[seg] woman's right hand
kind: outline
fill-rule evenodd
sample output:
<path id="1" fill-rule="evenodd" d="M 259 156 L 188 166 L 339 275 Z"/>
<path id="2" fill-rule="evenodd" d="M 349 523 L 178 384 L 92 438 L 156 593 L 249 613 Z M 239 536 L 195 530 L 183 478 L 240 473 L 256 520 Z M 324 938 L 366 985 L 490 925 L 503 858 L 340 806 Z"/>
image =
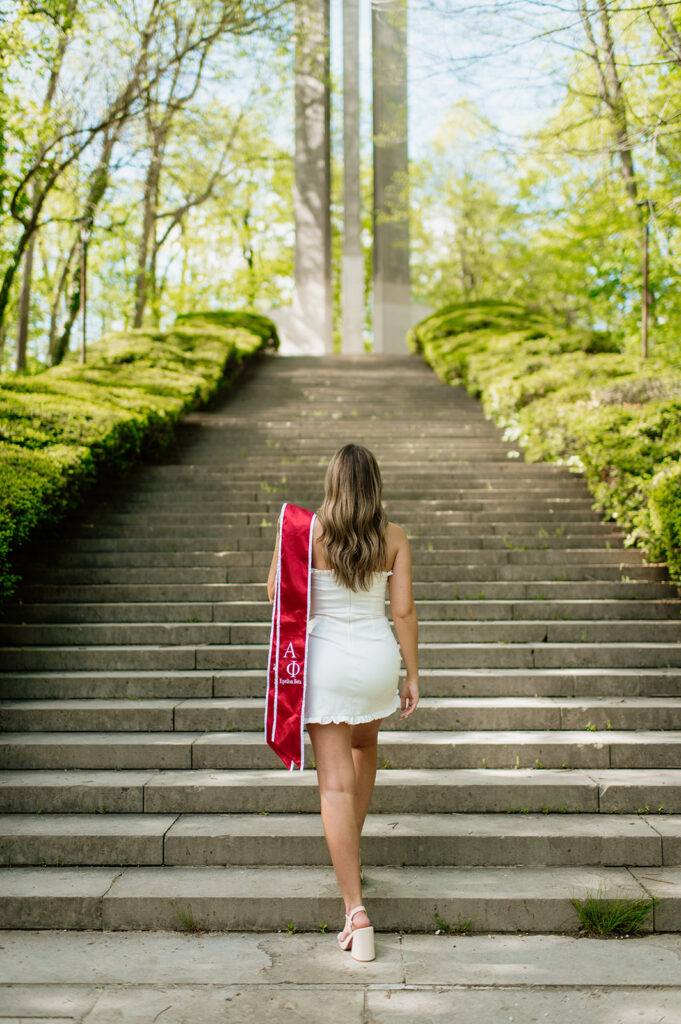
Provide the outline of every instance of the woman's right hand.
<path id="1" fill-rule="evenodd" d="M 401 687 L 400 693 L 401 703 L 401 708 L 400 719 L 404 719 L 413 713 L 418 703 L 419 697 L 418 675 L 407 675 Z"/>

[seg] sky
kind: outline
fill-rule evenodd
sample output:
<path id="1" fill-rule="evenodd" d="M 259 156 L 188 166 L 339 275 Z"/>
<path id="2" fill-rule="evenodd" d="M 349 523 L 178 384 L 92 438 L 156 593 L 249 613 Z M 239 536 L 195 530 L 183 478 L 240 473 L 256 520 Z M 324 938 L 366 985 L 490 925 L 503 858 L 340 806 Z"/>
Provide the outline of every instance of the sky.
<path id="1" fill-rule="evenodd" d="M 470 3 L 465 0 L 409 0 L 408 22 L 410 155 L 416 158 L 436 134 L 448 110 L 459 100 L 470 99 L 508 136 L 508 142 L 521 138 L 523 131 L 544 117 L 562 94 L 556 65 L 572 53 L 571 30 L 576 15 L 568 0 L 566 7 L 527 0 L 504 0 L 494 3 Z M 363 135 L 370 135 L 371 67 L 371 0 L 360 0 L 360 72 L 363 107 Z M 331 0 L 331 56 L 334 81 L 342 83 L 342 0 Z"/>

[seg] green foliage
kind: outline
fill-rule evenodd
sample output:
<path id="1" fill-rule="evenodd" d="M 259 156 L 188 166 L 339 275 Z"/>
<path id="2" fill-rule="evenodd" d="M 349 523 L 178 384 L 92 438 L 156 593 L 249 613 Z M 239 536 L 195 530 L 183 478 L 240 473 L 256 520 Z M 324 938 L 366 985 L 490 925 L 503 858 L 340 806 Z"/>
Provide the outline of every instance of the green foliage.
<path id="1" fill-rule="evenodd" d="M 649 512 L 655 546 L 654 554 L 671 559 L 675 556 L 676 562 L 680 561 L 681 543 L 681 463 L 666 465 L 654 475 L 650 483 L 649 492 L 650 497 Z"/>
<path id="2" fill-rule="evenodd" d="M 169 331 L 141 329 L 107 335 L 89 350 L 89 361 L 83 366 L 72 357 L 57 367 L 32 376 L 0 375 L 0 596 L 9 596 L 18 580 L 10 565 L 15 552 L 40 526 L 56 522 L 81 499 L 85 491 L 103 473 L 123 469 L 166 445 L 173 435 L 174 425 L 182 414 L 202 404 L 233 377 L 243 362 L 265 348 L 279 346 L 274 324 L 262 317 L 228 312 L 181 316 Z"/>
<path id="3" fill-rule="evenodd" d="M 196 921 L 191 907 L 185 910 L 183 907 L 179 906 L 175 900 L 168 900 L 175 911 L 181 923 L 184 930 L 191 933 L 198 934 L 203 933 L 206 929 L 203 921 Z"/>
<path id="4" fill-rule="evenodd" d="M 200 322 L 224 328 L 241 328 L 246 332 L 258 337 L 264 343 L 275 350 L 278 348 L 278 339 L 272 321 L 264 316 L 252 313 L 232 311 L 198 311 L 180 315 L 176 319 L 176 324 L 182 325 Z M 248 341 L 244 339 L 244 345 Z"/>
<path id="5" fill-rule="evenodd" d="M 294 128 L 289 100 L 293 71 L 290 60 L 292 5 L 275 0 L 249 4 L 132 5 L 114 0 L 88 5 L 56 0 L 36 5 L 19 0 L 0 7 L 0 286 L 0 371 L 15 366 L 26 226 L 31 224 L 33 206 L 40 204 L 31 277 L 31 301 L 26 304 L 28 370 L 54 364 L 82 326 L 71 319 L 79 309 L 80 232 L 85 219 L 90 229 L 87 250 L 87 336 L 92 340 L 111 330 L 124 330 L 134 322 L 168 328 L 178 312 L 211 307 L 262 311 L 289 303 L 293 280 L 293 160 L 286 134 Z M 147 249 L 143 317 L 139 318 L 139 253 Z M 151 217 L 153 245 L 144 244 Z"/>
<path id="6" fill-rule="evenodd" d="M 651 6 L 645 19 L 631 19 L 615 5 L 578 5 L 570 57 L 549 56 L 555 92 L 538 103 L 524 130 L 512 140 L 505 127 L 490 120 L 494 106 L 477 104 L 464 95 L 450 106 L 432 140 L 421 147 L 411 169 L 412 298 L 435 309 L 454 298 L 471 302 L 503 295 L 506 299 L 536 302 L 556 313 L 565 325 L 608 326 L 623 352 L 641 349 L 643 226 L 648 221 L 649 343 L 652 352 L 671 360 L 677 359 L 681 314 L 680 264 L 679 135 L 666 113 L 678 93 L 679 60 L 661 40 L 668 38 L 670 5 Z M 555 31 L 554 14 L 537 12 L 548 45 Z M 608 93 L 614 69 L 626 69 L 619 79 L 621 110 Z M 608 48 L 592 44 L 607 29 L 610 41 Z"/>
<path id="7" fill-rule="evenodd" d="M 473 918 L 453 924 L 447 923 L 436 910 L 433 915 L 433 919 L 436 925 L 438 933 L 450 935 L 459 934 L 464 934 L 468 932 L 473 922 Z"/>
<path id="8" fill-rule="evenodd" d="M 540 311 L 511 303 L 488 301 L 476 303 L 459 303 L 443 308 L 412 329 L 408 338 L 412 351 L 420 351 L 445 382 L 462 385 L 481 399 L 486 415 L 506 429 L 505 439 L 519 441 L 529 461 L 549 460 L 561 462 L 583 473 L 598 510 L 619 523 L 626 535 L 625 544 L 642 546 L 652 558 L 666 560 L 673 578 L 681 580 L 681 372 L 669 362 L 620 354 L 606 332 L 558 326 Z"/>
<path id="9" fill-rule="evenodd" d="M 597 893 L 588 892 L 583 899 L 571 898 L 570 902 L 576 911 L 580 921 L 582 932 L 587 935 L 604 937 L 614 935 L 636 935 L 645 932 L 645 921 L 651 914 L 655 905 L 658 901 L 656 897 L 646 897 L 638 899 L 617 899 L 604 897 L 601 887 Z"/>

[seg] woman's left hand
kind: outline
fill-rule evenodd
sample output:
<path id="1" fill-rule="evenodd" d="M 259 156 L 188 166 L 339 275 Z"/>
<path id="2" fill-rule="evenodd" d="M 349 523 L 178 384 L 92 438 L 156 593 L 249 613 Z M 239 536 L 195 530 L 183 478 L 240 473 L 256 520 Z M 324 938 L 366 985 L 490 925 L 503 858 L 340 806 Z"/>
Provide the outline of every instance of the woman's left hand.
<path id="1" fill-rule="evenodd" d="M 418 676 L 407 676 L 401 688 L 400 695 L 402 712 L 399 717 L 403 719 L 412 714 L 416 708 L 419 698 Z"/>

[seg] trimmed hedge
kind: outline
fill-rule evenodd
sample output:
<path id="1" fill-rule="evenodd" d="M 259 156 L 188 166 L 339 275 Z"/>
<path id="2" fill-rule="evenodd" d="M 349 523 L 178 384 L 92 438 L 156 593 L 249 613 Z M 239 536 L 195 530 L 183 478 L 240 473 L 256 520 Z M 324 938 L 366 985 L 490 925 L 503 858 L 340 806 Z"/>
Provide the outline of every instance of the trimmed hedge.
<path id="1" fill-rule="evenodd" d="M 412 351 L 420 352 L 445 382 L 462 385 L 481 400 L 486 416 L 505 428 L 504 438 L 520 442 L 528 461 L 550 460 L 568 465 L 572 470 L 583 473 L 598 511 L 619 523 L 625 534 L 625 545 L 642 547 L 650 559 L 666 561 L 672 578 L 681 581 L 681 368 L 660 360 L 622 354 L 605 332 L 560 327 L 535 307 L 492 301 L 455 304 L 440 310 L 411 329 L 407 338 Z"/>
<path id="2" fill-rule="evenodd" d="M 140 329 L 108 334 L 89 349 L 87 364 L 81 365 L 73 355 L 58 366 L 33 376 L 0 375 L 0 597 L 9 597 L 19 580 L 12 568 L 12 558 L 38 527 L 57 522 L 104 472 L 126 468 L 170 442 L 178 418 L 202 404 L 237 375 L 245 362 L 266 348 L 278 348 L 276 329 L 270 320 L 249 313 L 192 313 L 180 316 L 168 331 Z"/>

